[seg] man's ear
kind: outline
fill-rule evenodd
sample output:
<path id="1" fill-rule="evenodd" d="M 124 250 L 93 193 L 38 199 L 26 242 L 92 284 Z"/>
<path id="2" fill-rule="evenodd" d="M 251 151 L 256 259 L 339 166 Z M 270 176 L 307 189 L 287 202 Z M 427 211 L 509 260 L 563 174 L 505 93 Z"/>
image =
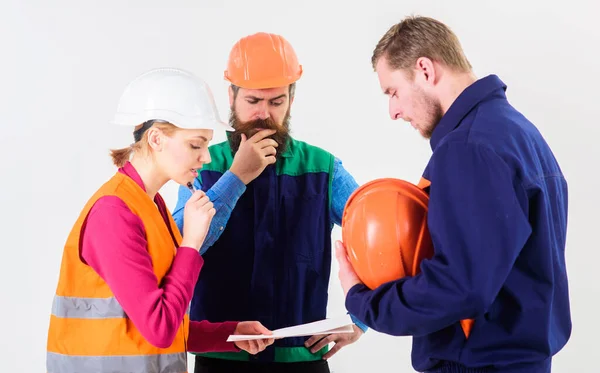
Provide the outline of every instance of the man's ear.
<path id="1" fill-rule="evenodd" d="M 230 85 L 228 90 L 229 102 L 229 106 L 231 107 L 233 106 L 234 98 L 234 92 L 232 87 Z"/>
<path id="2" fill-rule="evenodd" d="M 434 85 L 437 77 L 434 64 L 432 60 L 426 57 L 422 57 L 416 60 L 415 67 L 416 72 L 419 76 L 419 79 L 422 79 L 423 83 L 427 85 Z"/>

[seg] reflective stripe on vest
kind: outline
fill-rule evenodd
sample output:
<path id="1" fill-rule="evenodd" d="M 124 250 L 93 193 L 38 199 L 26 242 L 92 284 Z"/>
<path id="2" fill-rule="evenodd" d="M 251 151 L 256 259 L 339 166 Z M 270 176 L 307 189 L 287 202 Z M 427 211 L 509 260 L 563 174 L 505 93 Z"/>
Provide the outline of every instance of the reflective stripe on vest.
<path id="1" fill-rule="evenodd" d="M 122 318 L 127 316 L 120 305 L 114 297 L 104 298 L 83 298 L 59 296 L 55 296 L 52 307 L 52 314 L 57 317 L 64 318 Z"/>
<path id="2" fill-rule="evenodd" d="M 103 298 L 86 298 L 55 296 L 53 301 L 52 310 L 52 315 L 62 318 L 88 318 L 92 319 L 111 318 L 122 318 L 127 317 L 124 311 L 118 302 L 115 297 Z M 190 307 L 189 305 L 185 313 L 189 316 Z"/>
<path id="3" fill-rule="evenodd" d="M 112 372 L 143 373 L 181 373 L 186 372 L 187 366 L 186 358 L 186 353 L 164 354 L 135 356 L 73 356 L 57 354 L 58 353 L 47 352 L 47 373 L 70 373 L 93 372 Z"/>

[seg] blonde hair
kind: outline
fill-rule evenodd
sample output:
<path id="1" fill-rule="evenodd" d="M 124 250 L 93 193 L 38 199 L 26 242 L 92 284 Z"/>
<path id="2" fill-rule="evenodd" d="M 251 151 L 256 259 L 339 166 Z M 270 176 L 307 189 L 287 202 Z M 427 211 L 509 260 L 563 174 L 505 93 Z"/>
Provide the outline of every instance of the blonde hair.
<path id="1" fill-rule="evenodd" d="M 178 128 L 172 124 L 167 122 L 155 120 L 150 120 L 136 127 L 133 133 L 134 137 L 134 143 L 125 148 L 117 149 L 110 149 L 110 155 L 114 165 L 120 168 L 124 166 L 130 159 L 133 153 L 138 152 L 147 153 L 149 148 L 148 142 L 148 138 L 146 134 L 147 130 L 153 127 L 159 129 L 168 136 L 174 133 Z"/>
<path id="2" fill-rule="evenodd" d="M 425 57 L 433 61 L 440 62 L 458 72 L 469 72 L 473 68 L 465 55 L 457 37 L 450 28 L 441 22 L 429 17 L 417 16 L 409 16 L 391 27 L 379 41 L 374 50 L 371 61 L 374 68 L 381 57 L 385 57 L 391 69 L 403 69 L 412 77 L 413 68 L 418 58 Z"/>

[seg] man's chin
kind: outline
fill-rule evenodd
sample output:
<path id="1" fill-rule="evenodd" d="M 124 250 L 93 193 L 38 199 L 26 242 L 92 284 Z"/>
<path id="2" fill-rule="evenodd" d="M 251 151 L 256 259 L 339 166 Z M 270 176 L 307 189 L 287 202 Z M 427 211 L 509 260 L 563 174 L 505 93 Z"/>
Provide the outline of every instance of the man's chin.
<path id="1" fill-rule="evenodd" d="M 429 140 L 431 139 L 433 133 L 433 129 L 423 129 L 419 128 L 418 131 L 422 138 Z"/>

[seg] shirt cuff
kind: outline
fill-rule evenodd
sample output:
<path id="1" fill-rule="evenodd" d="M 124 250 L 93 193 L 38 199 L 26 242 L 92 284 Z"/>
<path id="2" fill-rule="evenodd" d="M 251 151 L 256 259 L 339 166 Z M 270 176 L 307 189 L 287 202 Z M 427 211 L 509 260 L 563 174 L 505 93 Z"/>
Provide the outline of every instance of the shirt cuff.
<path id="1" fill-rule="evenodd" d="M 354 316 L 351 314 L 350 313 L 351 318 L 355 325 L 363 331 L 363 333 L 366 333 L 368 329 L 368 327 Z"/>
<path id="2" fill-rule="evenodd" d="M 211 188 L 209 191 L 215 195 L 208 197 L 213 201 L 218 199 L 224 197 L 222 202 L 232 209 L 246 189 L 246 185 L 234 174 L 228 170 L 223 174 Z"/>
<path id="3" fill-rule="evenodd" d="M 362 284 L 357 284 L 350 288 L 347 294 L 345 304 L 346 308 L 350 314 L 360 314 L 362 307 L 362 301 L 363 293 L 370 290 L 366 285 Z"/>
<path id="4" fill-rule="evenodd" d="M 231 322 L 213 323 L 206 321 L 190 321 L 189 328 L 188 351 L 192 353 L 219 352 L 237 352 L 242 351 L 235 344 L 234 342 L 227 342 L 227 338 L 235 332 L 238 322 Z"/>

